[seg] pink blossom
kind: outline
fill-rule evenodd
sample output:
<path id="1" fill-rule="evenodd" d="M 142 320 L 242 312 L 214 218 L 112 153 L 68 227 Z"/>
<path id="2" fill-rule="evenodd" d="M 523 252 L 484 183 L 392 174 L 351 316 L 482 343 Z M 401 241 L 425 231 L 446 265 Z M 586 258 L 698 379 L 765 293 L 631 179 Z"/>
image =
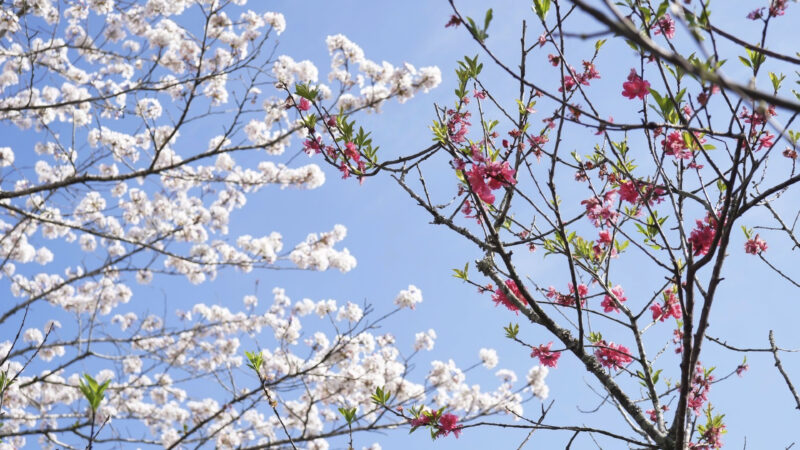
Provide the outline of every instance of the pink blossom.
<path id="1" fill-rule="evenodd" d="M 460 435 L 461 431 L 461 427 L 457 425 L 458 419 L 457 415 L 452 414 L 448 413 L 441 416 L 439 420 L 439 430 L 436 435 L 437 437 L 442 436 L 447 436 L 452 432 L 457 439 Z"/>
<path id="2" fill-rule="evenodd" d="M 317 136 L 315 139 L 311 138 L 306 139 L 303 143 L 303 151 L 310 156 L 316 154 L 321 153 L 322 143 L 321 137 Z"/>
<path id="3" fill-rule="evenodd" d="M 741 378 L 747 370 L 749 370 L 749 364 L 744 363 L 736 367 L 735 373 Z"/>
<path id="4" fill-rule="evenodd" d="M 467 173 L 467 178 L 473 192 L 484 202 L 491 204 L 495 201 L 495 197 L 491 190 L 484 181 L 485 169 L 483 166 L 474 165 Z"/>
<path id="5" fill-rule="evenodd" d="M 605 295 L 601 305 L 606 313 L 615 312 L 620 312 L 619 308 L 615 302 L 614 303 L 614 298 L 608 295 Z M 625 302 L 627 299 L 621 286 L 618 285 L 611 289 L 611 292 L 616 298 L 620 303 Z"/>
<path id="6" fill-rule="evenodd" d="M 786 148 L 782 153 L 785 157 L 790 159 L 795 160 L 798 158 L 798 152 L 791 148 Z"/>
<path id="7" fill-rule="evenodd" d="M 657 415 L 655 410 L 653 409 L 652 409 L 644 411 L 649 415 L 649 417 L 652 422 L 656 422 L 657 420 Z M 669 406 L 667 405 L 662 405 L 661 408 L 662 411 L 667 411 L 669 410 Z"/>
<path id="8" fill-rule="evenodd" d="M 687 398 L 687 405 L 696 415 L 700 414 L 704 403 L 708 400 L 708 394 L 711 385 L 714 379 L 714 376 L 704 370 L 700 362 L 698 360 L 694 374 L 691 381 L 691 388 Z"/>
<path id="9" fill-rule="evenodd" d="M 420 414 L 420 416 L 411 420 L 409 424 L 413 427 L 417 427 L 426 425 L 430 423 L 431 419 L 431 417 L 425 414 Z"/>
<path id="10" fill-rule="evenodd" d="M 739 116 L 746 122 L 744 123 L 750 124 L 754 127 L 767 123 L 768 117 L 766 116 L 773 117 L 777 115 L 774 105 L 770 105 L 765 112 L 759 111 L 753 111 L 751 114 L 745 106 Z"/>
<path id="11" fill-rule="evenodd" d="M 675 22 L 669 14 L 665 14 L 652 26 L 655 35 L 659 35 L 663 32 L 664 36 L 671 40 L 675 34 Z"/>
<path id="12" fill-rule="evenodd" d="M 637 75 L 635 69 L 632 68 L 626 82 L 623 83 L 623 88 L 622 95 L 630 99 L 638 98 L 643 100 L 649 92 L 650 83 L 644 80 Z"/>
<path id="13" fill-rule="evenodd" d="M 747 19 L 754 20 L 755 20 L 759 19 L 763 17 L 763 13 L 765 9 L 766 8 L 762 7 L 757 9 L 756 9 L 747 14 Z"/>
<path id="14" fill-rule="evenodd" d="M 562 306 L 575 306 L 575 290 L 572 283 L 568 283 L 569 294 L 561 294 L 552 286 L 549 287 L 546 297 L 553 299 L 558 304 Z M 578 284 L 578 296 L 581 301 L 581 306 L 585 306 L 586 300 L 585 298 L 588 294 L 588 287 L 584 284 Z"/>
<path id="15" fill-rule="evenodd" d="M 603 367 L 610 368 L 619 369 L 633 361 L 629 349 L 621 345 L 616 344 L 612 342 L 606 343 L 605 339 L 596 343 L 595 356 Z"/>
<path id="16" fill-rule="evenodd" d="M 612 236 L 610 231 L 606 230 L 601 230 L 599 233 L 598 243 L 605 245 L 609 245 L 612 244 Z"/>
<path id="17" fill-rule="evenodd" d="M 612 191 L 604 195 L 604 200 L 602 201 L 596 197 L 591 197 L 581 202 L 582 205 L 585 205 L 587 217 L 592 221 L 595 227 L 607 226 L 611 226 L 617 221 L 619 214 L 614 207 L 613 202 L 615 193 Z"/>
<path id="18" fill-rule="evenodd" d="M 349 178 L 351 173 L 349 165 L 346 162 L 342 161 L 340 165 L 339 169 L 342 174 L 342 178 L 345 179 Z"/>
<path id="19" fill-rule="evenodd" d="M 655 303 L 649 308 L 652 312 L 653 320 L 659 320 L 662 322 L 670 317 L 674 317 L 676 319 L 681 319 L 682 315 L 682 309 L 678 298 L 673 288 L 665 290 L 662 294 L 664 300 L 664 304 Z"/>
<path id="20" fill-rule="evenodd" d="M 451 109 L 447 111 L 449 118 L 447 123 L 449 139 L 457 145 L 466 141 L 466 135 L 468 132 L 471 124 L 468 120 L 470 116 L 470 112 L 460 113 Z"/>
<path id="21" fill-rule="evenodd" d="M 357 161 L 360 160 L 360 155 L 355 144 L 352 142 L 347 142 L 345 145 L 345 149 L 344 153 L 347 158 Z"/>
<path id="22" fill-rule="evenodd" d="M 497 305 L 502 304 L 512 311 L 518 311 L 517 307 L 506 295 L 501 288 L 498 287 L 492 295 L 492 299 Z M 515 282 L 509 279 L 505 281 L 507 289 L 513 293 L 519 301 L 526 305 L 528 304 L 525 298 L 524 298 Z"/>
<path id="23" fill-rule="evenodd" d="M 593 62 L 587 61 L 583 61 L 582 63 L 584 67 L 584 77 L 587 79 L 597 79 L 601 78 L 599 73 L 596 68 Z M 613 118 L 611 121 L 613 122 Z"/>
<path id="24" fill-rule="evenodd" d="M 483 201 L 490 204 L 494 202 L 495 197 L 492 191 L 500 188 L 505 185 L 511 185 L 516 184 L 515 175 L 515 171 L 507 161 L 501 162 L 494 161 L 484 165 L 478 164 L 474 164 L 470 171 L 467 172 L 467 178 L 473 191 Z M 488 177 L 488 184 L 486 180 Z"/>
<path id="25" fill-rule="evenodd" d="M 764 148 L 769 149 L 774 145 L 774 140 L 775 136 L 770 133 L 765 131 L 759 138 L 758 143 L 754 151 L 762 150 L 760 149 Z"/>
<path id="26" fill-rule="evenodd" d="M 747 240 L 744 247 L 747 254 L 757 255 L 767 250 L 767 243 L 763 240 L 762 240 L 757 233 L 754 238 Z"/>
<path id="27" fill-rule="evenodd" d="M 709 214 L 704 221 L 696 220 L 696 228 L 692 230 L 688 242 L 691 244 L 694 256 L 706 255 L 711 250 L 711 246 L 715 237 L 716 231 L 716 220 L 711 218 Z"/>
<path id="28" fill-rule="evenodd" d="M 541 364 L 548 367 L 556 368 L 558 360 L 562 354 L 559 351 L 553 352 L 550 349 L 553 343 L 552 341 L 547 344 L 542 344 L 537 347 L 533 347 L 531 355 L 532 358 L 538 358 Z"/>
<path id="29" fill-rule="evenodd" d="M 680 328 L 673 329 L 673 337 L 672 341 L 676 346 L 675 353 L 678 354 L 682 353 L 683 349 L 683 340 L 684 334 Z"/>
<path id="30" fill-rule="evenodd" d="M 458 16 L 456 15 L 452 15 L 448 22 L 446 23 L 445 28 L 453 26 L 454 27 L 456 27 L 462 23 Z"/>
<path id="31" fill-rule="evenodd" d="M 487 164 L 485 174 L 489 179 L 488 185 L 491 189 L 495 190 L 507 184 L 512 185 L 516 184 L 515 176 L 516 172 L 510 165 L 508 161 L 501 163 L 495 161 Z"/>
<path id="32" fill-rule="evenodd" d="M 775 17 L 784 15 L 785 10 L 788 6 L 787 1 L 789 0 L 772 0 L 771 4 L 769 8 L 769 12 L 770 16 Z"/>
<path id="33" fill-rule="evenodd" d="M 621 183 L 618 191 L 620 195 L 621 200 L 626 201 L 632 204 L 636 204 L 639 198 L 640 194 L 636 186 L 636 183 L 632 181 L 625 181 Z"/>
<path id="34" fill-rule="evenodd" d="M 302 111 L 308 111 L 311 107 L 311 103 L 305 98 L 301 98 L 298 105 L 298 109 Z"/>
<path id="35" fill-rule="evenodd" d="M 669 133 L 662 142 L 665 154 L 674 156 L 680 159 L 691 159 L 692 155 L 692 152 L 688 150 L 687 145 L 680 131 L 674 131 Z"/>

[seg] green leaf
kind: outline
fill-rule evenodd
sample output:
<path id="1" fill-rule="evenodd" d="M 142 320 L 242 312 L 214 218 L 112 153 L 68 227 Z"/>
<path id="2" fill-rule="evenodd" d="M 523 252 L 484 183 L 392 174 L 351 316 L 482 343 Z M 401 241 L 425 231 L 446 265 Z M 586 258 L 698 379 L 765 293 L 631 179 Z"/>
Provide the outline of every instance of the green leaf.
<path id="1" fill-rule="evenodd" d="M 245 354 L 248 360 L 248 366 L 258 373 L 263 364 L 263 356 L 261 352 L 251 352 L 245 351 Z"/>
<path id="2" fill-rule="evenodd" d="M 642 14 L 645 27 L 646 26 L 650 26 L 650 22 L 651 12 L 649 8 L 644 6 L 640 6 L 642 7 L 639 7 L 640 13 Z"/>
<path id="3" fill-rule="evenodd" d="M 653 384 L 656 384 L 658 381 L 660 377 L 660 373 L 661 373 L 663 369 L 656 370 L 653 374 L 652 378 Z"/>
<path id="4" fill-rule="evenodd" d="M 504 327 L 504 331 L 506 332 L 506 337 L 510 339 L 515 339 L 517 336 L 519 332 L 519 325 L 517 324 L 509 323 L 508 327 Z"/>
<path id="5" fill-rule="evenodd" d="M 345 420 L 348 424 L 352 423 L 355 417 L 357 409 L 356 407 L 350 408 L 339 407 L 338 410 L 343 416 Z"/>
<path id="6" fill-rule="evenodd" d="M 669 6 L 669 2 L 668 0 L 664 0 L 659 6 L 656 15 L 657 20 L 658 19 L 665 15 L 667 9 Z"/>
<path id="7" fill-rule="evenodd" d="M 452 269 L 455 273 L 453 276 L 460 279 L 467 281 L 468 279 L 468 271 L 469 265 L 468 261 L 465 265 L 463 270 L 456 269 Z"/>
<path id="8" fill-rule="evenodd" d="M 754 71 L 758 69 L 762 63 L 766 60 L 766 55 L 756 50 L 752 50 L 748 48 L 744 48 L 749 58 L 751 65 L 748 67 L 753 67 Z"/>
<path id="9" fill-rule="evenodd" d="M 487 31 L 491 21 L 493 17 L 493 13 L 492 8 L 488 9 L 485 15 L 484 24 L 484 32 L 486 32 Z"/>
<path id="10" fill-rule="evenodd" d="M 376 387 L 376 392 L 370 397 L 373 402 L 378 405 L 385 406 L 389 401 L 391 397 L 391 393 L 387 391 L 385 393 L 382 387 Z M 412 407 L 412 415 L 414 411 Z"/>
<path id="11" fill-rule="evenodd" d="M 533 2 L 532 9 L 543 22 L 545 20 L 551 4 L 550 0 L 534 0 Z"/>
<path id="12" fill-rule="evenodd" d="M 317 97 L 320 91 L 316 88 L 312 89 L 308 86 L 304 84 L 295 84 L 295 94 L 310 101 L 314 101 Z"/>
<path id="13" fill-rule="evenodd" d="M 596 40 L 595 47 L 596 52 L 600 50 L 600 49 L 607 41 L 607 39 L 601 39 L 597 41 Z"/>
<path id="14" fill-rule="evenodd" d="M 83 379 L 79 379 L 79 388 L 89 403 L 93 412 L 96 412 L 104 397 L 104 393 L 110 382 L 110 380 L 105 381 L 103 384 L 98 384 L 89 374 L 84 374 L 86 382 L 85 384 Z"/>
<path id="15" fill-rule="evenodd" d="M 749 60 L 741 56 L 738 56 L 739 60 L 746 66 L 752 68 L 752 65 Z"/>
<path id="16" fill-rule="evenodd" d="M 785 79 L 785 75 L 781 74 L 779 78 L 776 74 L 772 73 L 774 72 L 769 72 L 768 74 L 772 83 L 774 90 L 775 93 L 777 93 L 783 80 Z"/>

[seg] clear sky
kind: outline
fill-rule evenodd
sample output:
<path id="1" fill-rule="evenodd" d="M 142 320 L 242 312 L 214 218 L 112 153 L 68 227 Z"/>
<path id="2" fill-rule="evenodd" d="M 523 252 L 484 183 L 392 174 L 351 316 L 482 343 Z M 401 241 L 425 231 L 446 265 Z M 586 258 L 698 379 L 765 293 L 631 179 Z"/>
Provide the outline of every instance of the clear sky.
<path id="1" fill-rule="evenodd" d="M 363 184 L 340 180 L 337 172 L 326 167 L 327 183 L 314 191 L 266 189 L 250 197 L 247 207 L 232 214 L 230 235 L 282 233 L 286 246 L 303 240 L 307 233 L 330 230 L 337 223 L 348 227 L 348 237 L 336 247 L 347 247 L 358 260 L 358 267 L 344 276 L 338 272 L 260 271 L 245 275 L 232 270 L 222 272 L 215 281 L 195 287 L 178 278 L 135 290 L 134 302 L 148 296 L 154 300 L 147 309 L 159 313 L 164 298 L 169 312 L 198 302 L 228 304 L 238 311 L 243 296 L 257 291 L 265 300 L 274 286 L 283 287 L 293 300 L 330 298 L 371 303 L 379 314 L 393 310 L 392 299 L 411 283 L 421 288 L 425 301 L 413 312 L 405 311 L 386 322 L 385 329 L 396 335 L 401 348 L 411 354 L 414 333 L 434 328 L 438 335 L 434 351 L 417 356 L 414 381 L 422 381 L 432 359 L 453 359 L 462 369 L 479 362 L 478 353 L 482 347 L 497 348 L 501 363 L 491 371 L 479 367 L 468 373 L 468 382 L 494 387 L 499 383 L 493 373 L 502 368 L 514 369 L 521 381 L 536 362 L 527 350 L 504 339 L 502 327 L 511 321 L 520 322 L 523 337 L 532 344 L 545 343 L 553 339 L 505 309 L 496 308 L 490 297 L 452 277 L 452 270 L 481 256 L 477 249 L 461 237 L 430 223 L 430 217 L 387 177 L 370 178 Z M 250 0 L 249 8 L 282 12 L 288 21 L 277 52 L 316 62 L 324 79 L 329 59 L 324 40 L 327 35 L 342 33 L 362 47 L 369 59 L 397 64 L 407 61 L 418 67 L 438 65 L 444 77 L 440 87 L 403 105 L 388 103 L 380 115 L 360 116 L 358 121 L 371 131 L 384 156 L 411 153 L 430 144 L 433 103 L 452 104 L 457 59 L 480 53 L 464 29 L 443 28 L 452 13 L 446 0 L 301 2 Z M 709 333 L 741 346 L 766 347 L 768 329 L 774 329 L 781 347 L 800 347 L 794 319 L 800 311 L 796 289 L 774 276 L 758 260 L 743 257 L 741 235 L 734 244 Z M 710 398 L 719 412 L 726 414 L 728 448 L 740 448 L 746 442 L 751 449 L 784 448 L 795 440 L 798 414 L 769 354 L 748 354 L 750 369 L 743 378 L 734 377 L 712 387 Z M 612 426 L 624 431 L 618 412 L 608 403 L 591 414 L 580 412 L 598 407 L 601 399 L 586 386 L 598 387 L 571 355 L 565 355 L 546 379 L 554 405 L 545 422 L 558 425 Z M 357 435 L 356 449 L 378 441 L 384 449 L 433 448 L 505 449 L 519 447 L 527 431 L 487 428 L 467 430 L 458 441 L 451 437 L 433 443 L 423 432 L 408 436 L 405 429 L 385 435 Z M 541 33 L 527 1 L 457 1 L 466 14 L 480 18 L 490 2 L 495 12 L 488 43 L 499 56 L 516 65 L 521 19 L 527 19 L 531 39 Z M 594 87 L 606 115 L 633 116 L 619 94 L 633 54 L 624 43 L 609 43 L 597 66 L 603 77 Z M 717 22 L 729 22 L 744 39 L 753 39 L 756 28 L 742 18 L 760 2 L 718 1 Z M 545 286 L 563 281 L 560 262 L 536 255 L 525 259 L 524 273 Z M 731 354 L 708 342 L 702 360 L 724 375 L 741 363 L 741 354 Z M 487 67 L 483 80 L 511 104 L 517 86 L 493 68 Z M 571 433 L 538 431 L 525 448 L 563 448 Z M 655 288 L 637 282 L 646 276 L 632 269 L 617 277 L 627 292 L 646 294 Z M 555 80 L 545 52 L 538 51 L 531 57 L 530 77 Z M 767 255 L 780 266 L 795 269 L 792 251 L 775 240 Z M 774 36 L 798 36 L 790 27 L 800 16 L 792 6 L 786 16 L 775 22 Z M 432 184 L 455 187 L 450 171 L 426 173 Z M 800 360 L 786 355 L 784 367 L 800 381 Z M 537 418 L 541 402 L 537 399 L 525 404 L 526 417 Z M 596 448 L 588 436 L 582 435 L 572 448 Z M 787 52 L 795 42 L 775 40 L 776 50 Z M 677 358 L 667 353 L 663 365 L 677 367 Z M 296 146 L 277 160 L 286 162 L 299 150 Z M 581 32 L 597 30 L 601 27 L 587 20 Z M 581 142 L 569 143 L 584 154 L 591 148 L 580 149 Z M 744 74 L 743 69 L 731 67 L 730 75 Z M 497 416 L 496 421 L 511 421 L 508 416 Z M 305 154 L 294 162 L 307 163 Z M 621 448 L 615 442 L 602 448 Z M 788 194 L 787 204 L 798 203 Z"/>

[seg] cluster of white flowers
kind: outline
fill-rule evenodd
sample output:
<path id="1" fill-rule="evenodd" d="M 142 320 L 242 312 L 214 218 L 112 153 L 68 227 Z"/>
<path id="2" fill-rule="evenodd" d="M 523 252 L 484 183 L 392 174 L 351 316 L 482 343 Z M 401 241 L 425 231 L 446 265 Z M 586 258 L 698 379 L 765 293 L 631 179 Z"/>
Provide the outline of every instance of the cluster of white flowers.
<path id="1" fill-rule="evenodd" d="M 527 375 L 528 389 L 536 396 L 542 399 L 546 399 L 549 394 L 549 388 L 545 383 L 545 378 L 548 373 L 548 368 L 544 366 L 535 366 L 530 369 Z"/>
<path id="2" fill-rule="evenodd" d="M 497 366 L 499 361 L 498 356 L 494 349 L 481 348 L 479 354 L 480 358 L 484 366 L 488 369 L 492 369 Z"/>
<path id="3" fill-rule="evenodd" d="M 407 290 L 401 290 L 394 300 L 394 304 L 401 308 L 405 308 L 407 307 L 413 309 L 415 308 L 416 304 L 421 303 L 423 299 L 421 291 L 417 287 L 413 285 L 409 285 Z"/>
<path id="4" fill-rule="evenodd" d="M 195 285 L 214 279 L 225 266 L 247 273 L 257 268 L 289 267 L 312 270 L 352 271 L 357 261 L 346 248 L 336 248 L 348 231 L 341 225 L 286 246 L 280 233 L 263 231 L 230 235 L 231 217 L 257 191 L 268 188 L 316 189 L 325 183 L 325 174 L 316 164 L 292 165 L 292 159 L 277 160 L 292 145 L 292 135 L 306 136 L 295 115 L 285 107 L 285 91 L 262 92 L 275 81 L 291 89 L 293 83 L 310 83 L 326 101 L 332 97 L 313 62 L 282 56 L 266 61 L 255 58 L 268 37 L 283 33 L 287 26 L 282 13 L 245 10 L 246 0 L 234 0 L 231 7 L 215 0 L 87 0 L 60 5 L 52 0 L 21 0 L 0 5 L 0 120 L 25 138 L 20 148 L 0 147 L 0 234 L 0 287 L 13 294 L 0 311 L 2 331 L 26 315 L 17 340 L 0 342 L 0 371 L 17 380 L 0 395 L 0 449 L 28 446 L 84 446 L 77 434 L 55 431 L 74 424 L 82 431 L 90 419 L 80 387 L 86 366 L 98 383 L 110 382 L 94 420 L 138 432 L 121 437 L 135 445 L 172 445 L 190 432 L 214 437 L 217 447 L 262 445 L 286 438 L 276 417 L 255 407 L 260 386 L 244 366 L 244 349 L 265 347 L 263 377 L 280 384 L 284 422 L 293 433 L 311 437 L 304 447 L 326 449 L 329 443 L 315 437 L 340 426 L 338 407 L 349 405 L 367 413 L 368 421 L 379 418 L 369 397 L 381 385 L 406 406 L 425 401 L 426 385 L 409 381 L 407 365 L 391 334 L 372 335 L 363 305 L 329 299 L 291 301 L 282 288 L 273 290 L 273 302 L 264 306 L 257 295 L 244 295 L 242 312 L 217 304 L 196 303 L 173 319 L 142 312 L 161 308 L 135 302 L 136 284 L 152 284 L 163 275 L 181 275 Z M 403 101 L 440 83 L 439 69 L 371 63 L 360 48 L 342 36 L 329 38 L 334 79 L 346 84 L 342 104 L 367 105 L 395 96 Z M 454 400 L 448 406 L 467 411 L 465 379 L 436 388 Z M 411 285 L 394 300 L 398 306 L 412 308 L 423 300 L 420 291 Z M 432 350 L 436 332 L 420 332 L 414 348 Z M 497 392 L 480 395 L 514 400 L 503 386 Z M 197 389 L 197 385 L 219 384 L 223 378 L 231 383 L 214 390 Z M 241 74 L 261 63 L 255 81 Z M 344 61 L 360 74 L 341 73 Z M 47 321 L 58 316 L 67 326 Z M 207 23 L 195 18 L 208 13 Z"/>
<path id="5" fill-rule="evenodd" d="M 416 334 L 415 336 L 414 351 L 424 350 L 422 349 L 429 351 L 433 350 L 436 337 L 437 337 L 435 330 L 430 329 L 426 332 L 421 332 Z"/>
<path id="6" fill-rule="evenodd" d="M 289 254 L 289 259 L 302 269 L 308 268 L 323 271 L 329 268 L 334 268 L 338 269 L 343 273 L 347 272 L 356 267 L 356 259 L 349 252 L 346 248 L 340 251 L 333 248 L 334 245 L 344 239 L 347 233 L 346 228 L 342 225 L 336 225 L 332 231 L 319 234 L 313 233 L 309 234 L 305 241 L 296 246 L 294 250 Z"/>
<path id="7" fill-rule="evenodd" d="M 336 81 L 346 86 L 358 85 L 360 89 L 360 95 L 345 94 L 339 98 L 339 106 L 345 109 L 357 108 L 369 105 L 377 109 L 383 101 L 391 96 L 397 96 L 399 102 L 403 103 L 413 97 L 419 91 L 427 92 L 441 83 L 441 71 L 436 67 L 425 67 L 418 70 L 411 64 L 405 63 L 400 67 L 396 67 L 385 61 L 379 64 L 366 58 L 362 49 L 342 34 L 327 37 L 328 50 L 332 57 L 331 70 L 328 77 L 329 81 Z M 348 69 L 358 67 L 360 73 L 355 76 Z"/>

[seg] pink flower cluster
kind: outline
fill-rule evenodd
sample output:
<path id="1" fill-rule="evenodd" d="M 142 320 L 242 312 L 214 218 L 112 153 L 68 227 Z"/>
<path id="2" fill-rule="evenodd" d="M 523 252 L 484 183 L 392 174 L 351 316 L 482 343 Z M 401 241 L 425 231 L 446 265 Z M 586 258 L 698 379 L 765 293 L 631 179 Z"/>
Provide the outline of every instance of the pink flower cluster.
<path id="1" fill-rule="evenodd" d="M 361 155 L 356 146 L 353 142 L 345 142 L 345 148 L 340 165 L 340 172 L 342 172 L 342 178 L 347 179 L 350 175 L 350 165 L 353 164 L 357 165 L 359 171 L 363 172 L 365 168 L 365 164 L 360 158 Z M 361 178 L 362 182 L 363 178 Z"/>
<path id="2" fill-rule="evenodd" d="M 665 154 L 674 156 L 675 158 L 682 159 L 691 159 L 693 155 L 691 148 L 697 148 L 698 143 L 701 145 L 705 143 L 706 139 L 701 137 L 701 135 L 697 132 L 694 133 L 694 138 L 687 142 L 682 132 L 678 131 L 674 131 L 665 136 L 665 139 L 661 141 Z"/>
<path id="3" fill-rule="evenodd" d="M 695 373 L 692 378 L 692 382 L 691 389 L 687 397 L 687 405 L 696 415 L 700 415 L 702 409 L 704 404 L 708 399 L 708 394 L 711 384 L 714 380 L 714 376 L 704 370 L 699 361 L 696 366 Z"/>
<path id="4" fill-rule="evenodd" d="M 512 185 L 516 184 L 515 176 L 516 172 L 507 161 L 501 162 L 493 161 L 486 163 L 475 163 L 470 170 L 466 173 L 469 184 L 475 194 L 483 201 L 490 204 L 495 201 L 495 197 L 492 191 L 500 188 L 505 185 Z"/>
<path id="5" fill-rule="evenodd" d="M 532 358 L 538 358 L 541 364 L 548 367 L 555 368 L 557 365 L 558 360 L 561 356 L 561 352 L 557 351 L 554 352 L 550 350 L 553 343 L 552 341 L 547 344 L 542 344 L 537 347 L 533 347 L 531 355 Z"/>
<path id="6" fill-rule="evenodd" d="M 469 111 L 462 113 L 451 109 L 447 111 L 449 118 L 447 123 L 448 131 L 448 135 L 451 141 L 455 144 L 460 144 L 466 141 L 466 135 L 468 132 L 471 124 L 468 120 L 471 115 Z"/>
<path id="7" fill-rule="evenodd" d="M 757 111 L 750 112 L 745 106 L 739 116 L 744 120 L 745 123 L 749 124 L 753 127 L 757 127 L 766 123 L 770 117 L 778 116 L 774 105 L 770 105 L 765 112 Z"/>
<path id="8" fill-rule="evenodd" d="M 650 83 L 637 75 L 635 69 L 631 69 L 630 73 L 627 78 L 627 81 L 623 83 L 623 88 L 622 95 L 627 98 L 631 99 L 638 98 L 643 100 L 649 93 Z"/>
<path id="9" fill-rule="evenodd" d="M 613 238 L 611 232 L 607 230 L 600 230 L 597 243 L 593 247 L 594 256 L 598 261 L 608 250 L 610 258 L 614 258 L 618 256 L 618 252 L 614 246 Z"/>
<path id="10" fill-rule="evenodd" d="M 619 313 L 620 311 L 618 305 L 614 300 L 614 298 L 608 295 L 605 295 L 601 305 L 606 313 L 615 312 Z M 615 296 L 617 301 L 621 303 L 626 301 L 627 299 L 621 286 L 617 285 L 610 290 L 613 295 Z"/>
<path id="11" fill-rule="evenodd" d="M 649 417 L 652 422 L 656 422 L 657 421 L 657 417 L 656 412 L 654 409 L 650 409 L 645 411 L 649 416 Z M 667 405 L 661 405 L 661 410 L 665 412 L 669 410 L 669 406 Z"/>
<path id="12" fill-rule="evenodd" d="M 658 320 L 662 322 L 670 317 L 674 317 L 676 319 L 681 319 L 682 315 L 682 309 L 678 297 L 677 297 L 675 288 L 669 288 L 663 292 L 664 304 L 655 303 L 649 308 L 652 312 L 653 321 Z"/>
<path id="13" fill-rule="evenodd" d="M 594 354 L 602 366 L 608 368 L 620 369 L 625 365 L 630 364 L 633 360 L 630 354 L 630 350 L 624 346 L 610 342 L 608 343 L 604 340 L 600 340 L 595 344 L 596 348 Z"/>
<path id="14" fill-rule="evenodd" d="M 669 14 L 666 14 L 653 24 L 651 28 L 654 29 L 654 34 L 657 35 L 662 34 L 669 39 L 673 38 L 675 34 L 675 23 L 673 19 Z"/>
<path id="15" fill-rule="evenodd" d="M 568 282 L 569 294 L 561 294 L 552 286 L 549 287 L 546 296 L 547 297 L 554 300 L 558 304 L 562 306 L 575 306 L 575 292 L 574 285 Z M 582 308 L 586 303 L 586 297 L 588 294 L 588 287 L 584 284 L 578 284 L 578 296 L 580 299 Z"/>
<path id="16" fill-rule="evenodd" d="M 569 66 L 570 75 L 565 75 L 563 82 L 563 86 L 557 90 L 562 93 L 564 89 L 569 92 L 575 89 L 578 84 L 588 86 L 590 80 L 600 78 L 600 75 L 593 63 L 589 61 L 583 61 L 582 63 L 584 69 L 582 73 L 576 73 L 575 67 Z M 551 60 L 551 64 L 556 65 L 558 64 L 558 57 L 553 57 Z"/>
<path id="17" fill-rule="evenodd" d="M 433 438 L 446 437 L 452 432 L 457 439 L 459 437 L 462 430 L 458 423 L 458 418 L 456 415 L 448 413 L 440 416 L 438 414 L 431 412 L 423 412 L 419 417 L 411 420 L 412 431 L 417 428 L 423 426 L 429 426 L 434 428 L 437 430 Z"/>
<path id="18" fill-rule="evenodd" d="M 782 16 L 785 14 L 785 11 L 788 6 L 788 0 L 771 0 L 769 8 L 769 16 L 773 17 Z M 766 7 L 762 7 L 754 10 L 747 14 L 747 18 L 751 20 L 755 20 L 763 18 L 765 13 Z"/>
<path id="19" fill-rule="evenodd" d="M 721 439 L 722 434 L 726 432 L 726 426 L 723 424 L 718 426 L 712 424 L 706 428 L 700 437 L 701 443 L 689 443 L 689 450 L 706 450 L 719 449 L 723 447 L 723 443 Z"/>
<path id="20" fill-rule="evenodd" d="M 298 109 L 302 111 L 306 111 L 310 110 L 311 106 L 311 103 L 305 98 L 301 98 L 298 105 Z"/>
<path id="21" fill-rule="evenodd" d="M 752 238 L 747 240 L 744 247 L 747 254 L 757 255 L 767 250 L 767 243 L 763 240 L 762 240 L 757 233 L 756 236 Z"/>
<path id="22" fill-rule="evenodd" d="M 508 308 L 509 310 L 517 312 L 519 310 L 506 295 L 499 286 L 494 292 L 492 296 L 492 299 L 497 305 L 502 304 Z M 525 298 L 524 298 L 515 282 L 511 279 L 505 281 L 507 289 L 513 293 L 519 301 L 526 305 L 528 304 Z"/>
<path id="23" fill-rule="evenodd" d="M 696 220 L 696 229 L 693 229 L 688 240 L 689 244 L 691 245 L 694 256 L 706 255 L 711 249 L 712 244 L 715 237 L 717 225 L 717 221 L 708 214 L 704 221 Z"/>
<path id="24" fill-rule="evenodd" d="M 611 226 L 617 221 L 619 214 L 613 204 L 616 196 L 616 191 L 611 190 L 605 193 L 602 201 L 598 198 L 594 196 L 582 201 L 581 204 L 585 205 L 587 217 L 592 221 L 595 227 L 607 226 Z"/>
<path id="25" fill-rule="evenodd" d="M 630 180 L 620 182 L 618 190 L 621 200 L 626 201 L 634 205 L 647 201 L 651 206 L 655 203 L 661 203 L 666 192 L 663 188 L 655 186 L 652 183 Z"/>
<path id="26" fill-rule="evenodd" d="M 626 201 L 632 204 L 636 204 L 639 198 L 640 194 L 635 183 L 629 180 L 621 182 L 618 190 L 621 200 Z"/>
<path id="27" fill-rule="evenodd" d="M 692 152 L 688 149 L 686 144 L 680 131 L 674 131 L 665 136 L 665 138 L 662 142 L 665 154 L 674 156 L 679 159 L 692 159 Z"/>

